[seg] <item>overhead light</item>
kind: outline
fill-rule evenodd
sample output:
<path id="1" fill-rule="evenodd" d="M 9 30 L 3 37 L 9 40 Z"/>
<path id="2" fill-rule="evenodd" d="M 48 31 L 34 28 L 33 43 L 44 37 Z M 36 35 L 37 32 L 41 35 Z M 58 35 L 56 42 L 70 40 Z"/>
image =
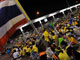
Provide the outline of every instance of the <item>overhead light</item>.
<path id="1" fill-rule="evenodd" d="M 35 13 L 38 15 L 41 13 L 38 11 Z"/>

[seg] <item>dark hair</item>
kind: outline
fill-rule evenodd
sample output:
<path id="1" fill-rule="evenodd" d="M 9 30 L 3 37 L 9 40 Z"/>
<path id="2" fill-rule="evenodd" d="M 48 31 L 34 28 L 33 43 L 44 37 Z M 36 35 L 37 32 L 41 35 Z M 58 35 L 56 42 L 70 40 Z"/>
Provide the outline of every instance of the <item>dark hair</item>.
<path id="1" fill-rule="evenodd" d="M 61 43 L 62 48 L 65 49 L 67 45 L 67 42 L 63 41 Z"/>
<path id="2" fill-rule="evenodd" d="M 40 42 L 42 43 L 39 43 L 38 48 L 39 52 L 45 51 L 46 49 L 46 44 L 45 46 L 44 42 Z"/>
<path id="3" fill-rule="evenodd" d="M 59 53 L 62 52 L 63 53 L 62 49 L 61 51 L 60 49 Z"/>
<path id="4" fill-rule="evenodd" d="M 67 53 L 69 56 L 74 55 L 75 57 L 75 59 L 80 59 L 80 53 L 79 53 L 74 49 L 75 48 L 70 46 L 67 50 Z"/>
<path id="5" fill-rule="evenodd" d="M 35 39 L 37 38 L 33 37 L 34 40 L 37 40 Z"/>
<path id="6" fill-rule="evenodd" d="M 54 44 L 51 45 L 51 50 L 54 51 L 55 51 L 56 45 Z"/>
<path id="7" fill-rule="evenodd" d="M 31 39 L 29 38 L 25 39 L 27 40 Z"/>
<path id="8" fill-rule="evenodd" d="M 35 43 L 35 41 L 32 41 L 32 45 L 36 44 Z"/>
<path id="9" fill-rule="evenodd" d="M 44 32 L 47 28 L 44 28 L 43 31 Z"/>
<path id="10" fill-rule="evenodd" d="M 63 45 L 67 46 L 67 42 L 63 41 L 62 40 L 61 45 Z"/>
<path id="11" fill-rule="evenodd" d="M 16 52 L 16 50 L 13 51 Z"/>
<path id="12" fill-rule="evenodd" d="M 58 54 L 62 52 L 63 54 L 63 52 L 60 47 L 58 47 L 56 48 L 60 51 L 57 52 Z"/>
<path id="13" fill-rule="evenodd" d="M 56 35 L 52 32 L 51 30 L 51 34 L 54 35 Z"/>

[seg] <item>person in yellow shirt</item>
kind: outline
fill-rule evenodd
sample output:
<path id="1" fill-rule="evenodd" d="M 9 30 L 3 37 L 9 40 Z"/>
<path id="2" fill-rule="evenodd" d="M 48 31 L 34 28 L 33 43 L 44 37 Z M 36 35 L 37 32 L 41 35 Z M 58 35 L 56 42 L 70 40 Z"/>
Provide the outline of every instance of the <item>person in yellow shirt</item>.
<path id="1" fill-rule="evenodd" d="M 77 16 L 77 19 L 79 19 L 79 16 Z"/>
<path id="2" fill-rule="evenodd" d="M 32 54 L 31 55 L 33 59 L 37 59 L 38 55 L 38 49 L 35 43 L 32 48 Z"/>
<path id="3" fill-rule="evenodd" d="M 63 30 L 64 34 L 66 31 L 67 27 L 65 26 Z"/>
<path id="4" fill-rule="evenodd" d="M 29 44 L 30 45 L 33 43 L 30 41 Z"/>
<path id="5" fill-rule="evenodd" d="M 67 24 L 67 27 L 70 27 L 70 24 Z"/>
<path id="6" fill-rule="evenodd" d="M 61 44 L 61 50 L 59 51 L 59 55 L 58 56 L 60 60 L 71 60 L 67 53 L 67 49 L 69 46 L 68 47 L 67 42 L 63 41 Z"/>
<path id="7" fill-rule="evenodd" d="M 15 49 L 16 51 L 16 47 L 14 45 L 13 47 L 10 54 L 12 55 L 13 53 Z"/>
<path id="8" fill-rule="evenodd" d="M 79 42 L 73 37 L 71 37 L 71 41 L 73 44 L 77 44 Z"/>
<path id="9" fill-rule="evenodd" d="M 56 38 L 56 36 L 54 35 L 52 37 L 54 41 Z"/>
<path id="10" fill-rule="evenodd" d="M 38 49 L 35 44 L 34 46 L 33 44 L 32 51 L 38 53 Z"/>
<path id="11" fill-rule="evenodd" d="M 60 60 L 70 60 L 70 58 L 66 52 L 67 51 L 60 51 L 58 56 Z"/>
<path id="12" fill-rule="evenodd" d="M 72 25 L 75 26 L 79 23 L 77 21 L 73 21 Z"/>
<path id="13" fill-rule="evenodd" d="M 71 42 L 73 43 L 71 44 L 77 44 L 79 42 L 72 36 L 67 36 L 68 40 Z"/>
<path id="14" fill-rule="evenodd" d="M 50 35 L 51 37 L 50 38 L 54 40 L 55 38 L 55 32 L 54 34 L 55 31 L 51 29 L 50 30 Z"/>
<path id="15" fill-rule="evenodd" d="M 20 46 L 21 44 L 20 40 L 19 42 L 18 40 L 17 46 Z"/>
<path id="16" fill-rule="evenodd" d="M 27 54 L 27 56 L 31 56 L 30 55 L 32 51 L 30 47 L 31 46 L 27 46 L 26 56 Z"/>
<path id="17" fill-rule="evenodd" d="M 49 39 L 49 32 L 48 34 L 47 30 L 44 29 L 43 35 L 46 42 L 50 42 Z"/>
<path id="18" fill-rule="evenodd" d="M 16 46 L 15 45 L 12 49 L 11 53 L 15 52 L 14 51 L 14 50 L 18 51 L 18 47 Z"/>
<path id="19" fill-rule="evenodd" d="M 53 40 L 57 39 L 56 38 L 56 37 L 53 29 L 52 32 L 51 32 Z"/>
<path id="20" fill-rule="evenodd" d="M 59 32 L 61 32 L 61 29 L 59 29 Z"/>
<path id="21" fill-rule="evenodd" d="M 76 26 L 78 23 L 77 21 L 74 22 Z"/>
<path id="22" fill-rule="evenodd" d="M 28 53 L 31 53 L 32 52 L 31 47 L 28 47 L 27 50 Z"/>
<path id="23" fill-rule="evenodd" d="M 25 53 L 23 49 L 21 49 L 20 52 L 20 56 L 23 57 L 25 56 Z"/>
<path id="24" fill-rule="evenodd" d="M 20 50 L 20 55 L 25 56 L 27 51 L 27 47 L 25 46 L 24 45 L 21 51 Z"/>

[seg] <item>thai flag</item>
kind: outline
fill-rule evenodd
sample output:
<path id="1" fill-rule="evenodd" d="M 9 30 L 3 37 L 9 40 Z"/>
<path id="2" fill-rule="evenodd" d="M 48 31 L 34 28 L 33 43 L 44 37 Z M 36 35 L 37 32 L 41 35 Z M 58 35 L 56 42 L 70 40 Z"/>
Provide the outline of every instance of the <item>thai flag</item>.
<path id="1" fill-rule="evenodd" d="M 24 24 L 28 22 L 27 21 L 24 16 L 20 11 L 16 5 L 14 1 L 10 0 L 11 1 L 6 1 L 8 0 L 4 1 L 0 0 L 0 51 L 3 51 L 3 48 L 11 35 L 13 35 L 13 34 L 18 28 L 19 27 Z"/>

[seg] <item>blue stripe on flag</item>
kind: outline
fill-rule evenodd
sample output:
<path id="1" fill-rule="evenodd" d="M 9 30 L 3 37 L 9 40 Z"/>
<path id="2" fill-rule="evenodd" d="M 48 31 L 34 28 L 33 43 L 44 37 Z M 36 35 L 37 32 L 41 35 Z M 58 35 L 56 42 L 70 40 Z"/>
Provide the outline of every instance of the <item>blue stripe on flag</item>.
<path id="1" fill-rule="evenodd" d="M 9 6 L 1 8 L 0 11 L 0 27 L 7 23 L 9 20 L 21 14 L 21 13 L 17 6 L 15 5 L 11 6 Z"/>

